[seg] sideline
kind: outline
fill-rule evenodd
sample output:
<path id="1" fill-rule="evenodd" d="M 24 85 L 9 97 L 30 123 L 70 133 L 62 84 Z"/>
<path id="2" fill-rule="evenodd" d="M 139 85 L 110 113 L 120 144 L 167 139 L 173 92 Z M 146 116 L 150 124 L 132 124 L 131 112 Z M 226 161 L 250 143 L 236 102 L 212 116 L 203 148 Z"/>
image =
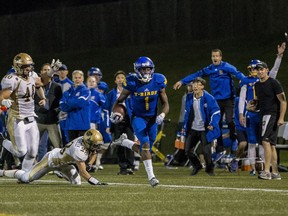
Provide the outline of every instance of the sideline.
<path id="1" fill-rule="evenodd" d="M 215 190 L 225 190 L 244 191 L 252 191 L 271 192 L 284 193 L 288 193 L 288 188 L 287 190 L 281 189 L 276 189 L 256 188 L 242 188 L 222 187 L 218 187 L 202 186 L 198 186 L 178 185 L 165 185 L 161 184 L 156 187 L 164 188 L 193 189 Z M 109 187 L 109 185 L 120 186 L 133 186 L 131 187 L 147 186 L 152 187 L 148 184 L 143 184 L 123 183 L 111 183 L 107 182 Z M 33 181 L 35 182 L 30 184 L 33 184 L 38 182 L 47 183 L 58 183 L 67 184 L 67 182 L 62 180 L 61 181 L 57 180 L 43 180 L 39 179 L 41 180 Z M 4 178 L 0 178 L 0 183 L 6 181 L 13 181 L 16 183 L 17 180 L 15 179 Z M 82 182 L 82 184 L 88 184 L 88 182 Z"/>

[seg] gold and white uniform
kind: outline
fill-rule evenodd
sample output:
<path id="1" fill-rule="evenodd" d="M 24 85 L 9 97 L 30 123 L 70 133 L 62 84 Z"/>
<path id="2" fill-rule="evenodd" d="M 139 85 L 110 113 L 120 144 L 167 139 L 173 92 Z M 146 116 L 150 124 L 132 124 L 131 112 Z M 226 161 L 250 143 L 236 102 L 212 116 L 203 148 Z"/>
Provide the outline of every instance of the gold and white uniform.
<path id="1" fill-rule="evenodd" d="M 7 122 L 7 129 L 10 136 L 11 142 L 8 140 L 4 140 L 3 146 L 15 156 L 20 157 L 25 156 L 22 166 L 22 170 L 29 170 L 32 166 L 34 160 L 38 152 L 39 138 L 39 131 L 35 119 L 36 115 L 34 111 L 34 97 L 36 89 L 35 86 L 35 78 L 31 77 L 23 78 L 15 73 L 16 74 L 11 74 L 5 75 L 1 82 L 2 89 L 10 89 L 11 91 L 10 99 L 13 100 L 12 105 L 9 110 Z"/>
<path id="2" fill-rule="evenodd" d="M 24 173 L 20 176 L 21 181 L 26 182 L 30 182 L 39 179 L 47 173 L 51 171 L 59 171 L 63 176 L 67 180 L 72 184 L 81 184 L 81 178 L 74 165 L 77 161 L 85 162 L 88 158 L 88 153 L 83 144 L 83 137 L 78 137 L 80 138 L 75 139 L 69 143 L 63 148 L 56 148 L 49 152 L 43 157 L 41 161 L 36 164 L 32 167 L 31 171 Z"/>

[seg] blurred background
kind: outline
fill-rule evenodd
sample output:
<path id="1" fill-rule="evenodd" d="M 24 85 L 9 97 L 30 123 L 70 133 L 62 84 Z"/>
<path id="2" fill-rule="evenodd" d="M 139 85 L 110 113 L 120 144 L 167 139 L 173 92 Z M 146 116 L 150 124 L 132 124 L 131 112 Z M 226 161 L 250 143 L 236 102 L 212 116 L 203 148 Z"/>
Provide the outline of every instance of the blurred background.
<path id="1" fill-rule="evenodd" d="M 181 98 L 185 91 L 184 87 L 177 91 L 171 89 L 174 83 L 185 76 L 198 70 L 211 63 L 210 54 L 212 49 L 217 48 L 223 50 L 223 60 L 232 64 L 245 74 L 247 74 L 247 66 L 251 60 L 256 58 L 267 62 L 269 67 L 272 68 L 277 54 L 277 45 L 285 41 L 284 32 L 288 31 L 288 2 L 284 0 L 145 0 L 49 0 L 24 0 L 2 1 L 0 11 L 0 59 L 1 79 L 12 65 L 12 61 L 15 55 L 20 52 L 25 52 L 31 55 L 35 63 L 35 69 L 37 73 L 42 64 L 58 58 L 67 65 L 70 72 L 76 69 L 84 70 L 85 74 L 90 67 L 99 67 L 103 73 L 103 80 L 109 84 L 110 90 L 113 86 L 113 74 L 118 70 L 123 70 L 127 73 L 133 71 L 133 62 L 140 56 L 149 56 L 156 66 L 156 71 L 164 74 L 168 80 L 167 92 L 170 103 L 170 112 L 168 116 L 172 121 L 165 127 L 164 132 L 167 136 L 163 140 L 161 150 L 165 153 L 174 152 L 174 143 L 181 102 Z M 287 76 L 287 54 L 285 52 L 278 76 L 287 94 L 288 81 Z M 209 92 L 209 84 L 206 88 Z"/>

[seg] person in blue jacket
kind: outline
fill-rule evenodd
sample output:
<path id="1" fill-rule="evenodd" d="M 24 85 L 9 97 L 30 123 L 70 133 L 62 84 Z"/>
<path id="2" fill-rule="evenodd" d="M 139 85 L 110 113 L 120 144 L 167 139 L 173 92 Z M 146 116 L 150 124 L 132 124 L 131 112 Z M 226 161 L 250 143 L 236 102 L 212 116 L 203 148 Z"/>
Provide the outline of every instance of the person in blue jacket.
<path id="1" fill-rule="evenodd" d="M 69 141 L 73 140 L 80 136 L 83 136 L 85 132 L 90 129 L 90 107 L 89 109 L 90 101 L 90 95 L 91 95 L 90 91 L 83 82 L 84 82 L 84 73 L 80 70 L 75 70 L 72 74 L 72 79 L 74 84 L 69 90 L 65 91 L 60 101 L 60 108 L 63 112 L 67 112 L 67 116 L 65 128 L 68 130 L 68 135 Z"/>
<path id="2" fill-rule="evenodd" d="M 211 93 L 215 98 L 220 108 L 221 114 L 220 128 L 222 128 L 222 122 L 223 116 L 225 113 L 226 120 L 230 133 L 230 137 L 233 141 L 236 139 L 235 130 L 235 125 L 233 121 L 234 99 L 235 96 L 234 91 L 234 85 L 232 77 L 235 77 L 240 80 L 245 77 L 237 68 L 227 62 L 222 61 L 222 51 L 219 49 L 212 49 L 211 56 L 212 64 L 194 73 L 187 76 L 174 84 L 173 88 L 176 90 L 180 88 L 183 84 L 186 85 L 188 84 L 197 77 L 210 77 L 210 87 Z M 216 159 L 218 160 L 225 154 L 222 137 L 221 135 L 217 140 L 216 152 L 219 153 L 219 157 Z"/>
<path id="3" fill-rule="evenodd" d="M 208 175 L 213 176 L 214 174 L 214 165 L 212 161 L 211 154 L 211 142 L 216 139 L 221 135 L 219 124 L 220 118 L 220 109 L 214 97 L 206 91 L 204 89 L 206 81 L 200 77 L 196 77 L 192 82 L 193 94 L 187 94 L 185 110 L 186 111 L 184 121 L 184 128 L 186 132 L 185 152 L 189 159 L 193 168 L 191 175 L 196 175 L 202 168 L 201 163 L 196 153 L 195 148 L 198 142 L 200 141 L 200 148 L 202 148 L 202 152 L 206 163 L 206 171 Z"/>

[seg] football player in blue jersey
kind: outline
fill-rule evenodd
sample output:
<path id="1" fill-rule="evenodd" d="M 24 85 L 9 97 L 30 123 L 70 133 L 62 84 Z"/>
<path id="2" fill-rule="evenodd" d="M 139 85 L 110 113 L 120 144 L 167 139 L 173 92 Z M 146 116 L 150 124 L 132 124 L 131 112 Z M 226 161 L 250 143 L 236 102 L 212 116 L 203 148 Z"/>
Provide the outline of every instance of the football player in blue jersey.
<path id="1" fill-rule="evenodd" d="M 211 56 L 212 64 L 194 73 L 187 76 L 174 84 L 173 88 L 176 90 L 180 88 L 183 84 L 186 85 L 188 84 L 197 77 L 210 77 L 210 87 L 211 93 L 215 98 L 220 108 L 221 114 L 221 118 L 222 120 L 225 113 L 226 120 L 230 133 L 230 137 L 232 140 L 236 140 L 235 131 L 235 125 L 233 121 L 234 99 L 235 96 L 234 91 L 234 86 L 232 76 L 240 80 L 245 77 L 237 68 L 227 62 L 222 61 L 222 51 L 219 49 L 212 49 Z M 219 160 L 221 156 L 225 154 L 222 137 L 221 135 L 217 140 L 216 152 L 220 154 L 216 160 Z M 222 128 L 222 122 L 220 119 L 220 128 Z"/>
<path id="2" fill-rule="evenodd" d="M 124 89 L 122 91 L 119 97 L 114 104 L 110 118 L 113 123 L 117 123 L 124 118 L 121 114 L 113 112 L 115 104 L 123 103 L 125 99 L 129 96 L 131 97 L 132 109 L 131 123 L 135 134 L 140 142 L 140 146 L 133 141 L 126 139 L 125 135 L 123 135 L 117 140 L 112 143 L 132 149 L 136 152 L 140 152 L 146 172 L 148 176 L 148 180 L 152 187 L 157 186 L 159 182 L 154 175 L 151 156 L 151 150 L 157 134 L 157 125 L 162 123 L 169 110 L 169 105 L 167 96 L 165 90 L 167 83 L 165 76 L 159 73 L 154 72 L 155 68 L 154 64 L 150 58 L 146 57 L 139 57 L 134 64 L 135 73 L 130 73 L 127 77 L 123 84 Z M 160 99 L 162 105 L 162 109 L 159 115 L 157 113 L 157 109 L 158 99 Z"/>

